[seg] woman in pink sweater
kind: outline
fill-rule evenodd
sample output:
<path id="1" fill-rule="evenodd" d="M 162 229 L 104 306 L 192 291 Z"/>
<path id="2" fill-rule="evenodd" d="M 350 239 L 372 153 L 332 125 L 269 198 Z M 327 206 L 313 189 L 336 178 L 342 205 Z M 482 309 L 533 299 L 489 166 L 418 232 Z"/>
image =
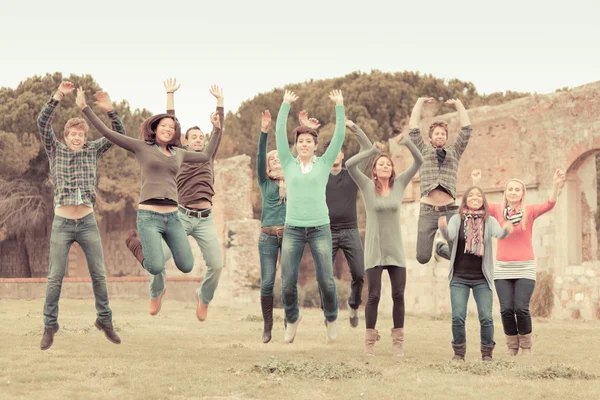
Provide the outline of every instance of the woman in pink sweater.
<path id="1" fill-rule="evenodd" d="M 500 304 L 501 316 L 508 349 L 507 354 L 513 356 L 517 355 L 520 347 L 522 355 L 531 355 L 532 337 L 531 339 L 532 324 L 529 308 L 530 300 L 535 287 L 536 275 L 536 265 L 532 239 L 532 230 L 535 219 L 549 211 L 555 206 L 558 195 L 564 184 L 565 176 L 563 171 L 556 170 L 553 180 L 553 186 L 548 200 L 542 204 L 526 204 L 526 188 L 523 182 L 517 179 L 508 180 L 504 193 L 502 203 L 489 203 L 490 214 L 500 222 L 509 221 L 514 225 L 514 230 L 505 240 L 498 241 L 494 274 L 494 281 Z M 472 175 L 473 183 L 477 185 L 481 178 L 481 170 L 473 170 Z"/>

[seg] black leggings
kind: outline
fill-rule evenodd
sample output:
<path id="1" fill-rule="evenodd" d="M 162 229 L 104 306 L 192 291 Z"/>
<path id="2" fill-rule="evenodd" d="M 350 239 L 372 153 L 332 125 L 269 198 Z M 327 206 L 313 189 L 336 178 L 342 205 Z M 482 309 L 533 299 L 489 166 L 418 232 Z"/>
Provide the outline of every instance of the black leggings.
<path id="1" fill-rule="evenodd" d="M 366 270 L 368 285 L 368 299 L 365 310 L 366 329 L 374 329 L 376 325 L 378 313 L 378 307 L 381 291 L 381 278 L 384 269 L 387 269 L 390 277 L 392 291 L 393 307 L 393 318 L 394 328 L 403 328 L 405 311 L 404 294 L 406 283 L 406 268 L 395 266 L 378 266 Z"/>

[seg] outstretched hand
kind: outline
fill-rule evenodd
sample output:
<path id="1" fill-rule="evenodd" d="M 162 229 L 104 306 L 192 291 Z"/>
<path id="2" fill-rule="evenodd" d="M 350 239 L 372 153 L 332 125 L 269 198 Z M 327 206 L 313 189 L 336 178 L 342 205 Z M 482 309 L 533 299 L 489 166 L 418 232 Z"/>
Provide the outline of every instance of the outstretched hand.
<path id="1" fill-rule="evenodd" d="M 376 142 L 375 145 L 377 149 L 381 152 L 383 152 L 385 148 L 385 145 L 384 144 L 380 142 Z"/>
<path id="2" fill-rule="evenodd" d="M 353 121 L 347 118 L 346 117 L 346 122 L 345 124 L 347 128 L 351 128 L 356 124 Z"/>
<path id="3" fill-rule="evenodd" d="M 553 179 L 554 185 L 556 185 L 561 190 L 564 185 L 566 177 L 564 171 L 557 169 L 555 172 Z"/>
<path id="4" fill-rule="evenodd" d="M 173 93 L 179 89 L 181 85 L 176 83 L 176 78 L 170 78 L 163 82 L 167 93 Z"/>
<path id="5" fill-rule="evenodd" d="M 114 108 L 110 99 L 107 93 L 102 91 L 97 91 L 94 95 L 95 101 L 96 99 L 95 104 L 104 111 L 108 113 L 114 110 Z"/>
<path id="6" fill-rule="evenodd" d="M 436 100 L 432 97 L 419 97 L 417 101 L 426 104 L 432 103 Z"/>
<path id="7" fill-rule="evenodd" d="M 295 102 L 299 98 L 294 92 L 287 90 L 286 90 L 283 97 L 283 103 L 291 104 L 291 103 Z"/>
<path id="8" fill-rule="evenodd" d="M 446 104 L 453 105 L 458 109 L 461 107 L 465 108 L 464 107 L 460 99 L 449 99 L 444 103 Z"/>
<path id="9" fill-rule="evenodd" d="M 408 139 L 401 134 L 399 134 L 392 139 L 396 144 L 401 145 L 407 143 Z"/>
<path id="10" fill-rule="evenodd" d="M 217 112 L 213 112 L 210 116 L 210 121 L 213 126 L 218 129 L 222 128 L 221 127 L 221 123 L 219 114 Z"/>
<path id="11" fill-rule="evenodd" d="M 64 81 L 59 85 L 58 89 L 63 95 L 67 95 L 74 91 L 75 90 L 75 86 L 72 82 L 68 81 Z"/>
<path id="12" fill-rule="evenodd" d="M 299 120 L 301 125 L 304 126 L 308 127 L 314 130 L 316 130 L 321 126 L 319 122 L 316 118 L 308 118 L 308 112 L 304 110 L 299 113 Z"/>
<path id="13" fill-rule="evenodd" d="M 342 91 L 340 90 L 332 90 L 329 95 L 329 98 L 337 105 L 343 105 L 343 98 Z"/>
<path id="14" fill-rule="evenodd" d="M 85 93 L 83 89 L 82 88 L 78 88 L 77 91 L 76 101 L 76 105 L 82 110 L 86 108 L 87 106 L 85 98 Z"/>
<path id="15" fill-rule="evenodd" d="M 223 89 L 218 87 L 217 85 L 212 85 L 209 90 L 212 95 L 219 100 L 224 98 Z"/>
<path id="16" fill-rule="evenodd" d="M 269 110 L 265 110 L 265 111 L 261 113 L 261 131 L 265 133 L 267 133 L 271 123 L 272 118 Z"/>

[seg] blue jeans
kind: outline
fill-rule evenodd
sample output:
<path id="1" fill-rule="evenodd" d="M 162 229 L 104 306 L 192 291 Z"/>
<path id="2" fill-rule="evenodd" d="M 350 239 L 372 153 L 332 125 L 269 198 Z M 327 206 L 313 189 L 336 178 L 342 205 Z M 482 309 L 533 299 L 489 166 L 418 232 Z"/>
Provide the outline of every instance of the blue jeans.
<path id="1" fill-rule="evenodd" d="M 446 216 L 448 222 L 458 211 L 458 206 L 451 206 L 451 209 L 444 211 L 437 211 L 431 206 L 421 203 L 418 222 L 418 228 L 416 254 L 417 261 L 421 264 L 427 264 L 431 258 L 434 239 L 436 233 L 438 229 L 438 219 L 442 216 Z M 437 254 L 446 259 L 450 260 L 451 256 L 452 243 L 448 240 L 448 244 L 439 242 L 435 250 Z"/>
<path id="2" fill-rule="evenodd" d="M 220 279 L 223 266 L 222 251 L 214 222 L 214 217 L 212 214 L 205 218 L 188 216 L 183 213 L 179 212 L 179 218 L 187 236 L 192 236 L 198 244 L 207 267 L 202 284 L 198 291 L 198 295 L 204 304 L 208 305 L 213 298 Z M 164 290 L 166 279 L 166 272 L 164 269 L 160 274 L 152 275 L 150 281 L 150 294 L 151 298 L 158 298 Z M 172 258 L 172 253 L 165 241 L 163 241 L 163 251 L 165 255 L 165 262 Z"/>
<path id="3" fill-rule="evenodd" d="M 137 213 L 137 225 L 138 233 L 142 246 L 144 259 L 143 264 L 143 268 L 153 275 L 161 274 L 164 270 L 166 261 L 161 240 L 164 240 L 171 251 L 176 265 L 178 269 L 185 273 L 189 273 L 193 268 L 194 263 L 192 251 L 183 226 L 179 218 L 177 211 L 167 213 L 163 213 L 147 210 L 139 209 Z"/>
<path id="4" fill-rule="evenodd" d="M 344 254 L 349 267 L 352 279 L 351 282 L 351 292 L 348 301 L 348 305 L 353 309 L 358 309 L 362 301 L 362 291 L 364 283 L 364 276 L 365 272 L 364 263 L 364 253 L 359 231 L 355 228 L 349 229 L 331 230 L 332 240 L 332 258 L 334 261 L 338 251 L 340 248 Z"/>
<path id="5" fill-rule="evenodd" d="M 287 322 L 295 323 L 299 317 L 298 295 L 297 286 L 299 274 L 299 268 L 305 246 L 309 245 L 313 258 L 318 285 L 321 296 L 324 314 L 327 321 L 336 321 L 338 312 L 337 293 L 333 274 L 332 255 L 332 238 L 329 224 L 316 227 L 294 227 L 286 225 L 284 230 L 281 253 L 282 275 L 282 298 Z"/>
<path id="6" fill-rule="evenodd" d="M 263 232 L 261 232 L 259 239 L 258 246 L 260 259 L 261 287 L 260 292 L 261 296 L 270 297 L 274 295 L 274 287 L 276 275 L 278 255 L 282 248 L 282 239 L 275 236 L 268 235 Z"/>
<path id="7" fill-rule="evenodd" d="M 466 337 L 465 322 L 467 314 L 467 305 L 471 289 L 476 302 L 480 324 L 480 331 L 481 343 L 487 345 L 494 345 L 494 330 L 492 313 L 493 299 L 493 294 L 486 280 L 482 280 L 470 281 L 453 278 L 450 283 L 450 294 L 452 310 L 452 329 L 453 339 L 452 343 L 457 345 L 466 343 Z"/>
<path id="8" fill-rule="evenodd" d="M 106 277 L 101 239 L 94 214 L 91 213 L 80 219 L 71 219 L 55 216 L 52 224 L 47 289 L 44 307 L 44 325 L 49 328 L 56 327 L 59 309 L 58 304 L 61 292 L 62 282 L 66 272 L 69 249 L 74 242 L 78 243 L 84 252 L 90 273 L 98 318 L 102 324 L 112 324 L 112 312 L 109 306 Z"/>

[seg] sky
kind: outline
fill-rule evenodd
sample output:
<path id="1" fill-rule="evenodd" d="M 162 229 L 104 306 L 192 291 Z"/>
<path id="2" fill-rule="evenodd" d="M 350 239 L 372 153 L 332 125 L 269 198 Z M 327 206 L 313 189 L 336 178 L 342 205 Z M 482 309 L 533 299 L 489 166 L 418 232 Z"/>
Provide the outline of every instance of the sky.
<path id="1" fill-rule="evenodd" d="M 494 2 L 437 0 L 404 2 L 372 0 L 368 2 L 309 0 L 299 2 L 273 1 L 167 1 L 109 0 L 90 2 L 67 0 L 50 2 L 4 2 L 0 11 L 0 87 L 15 87 L 26 78 L 47 73 L 90 74 L 115 101 L 126 99 L 133 108 L 146 108 L 155 113 L 163 112 L 167 103 L 163 80 L 174 76 L 182 86 L 175 95 L 175 109 L 184 129 L 195 124 L 210 131 L 209 115 L 216 101 L 207 91 L 212 83 L 224 88 L 226 111 L 235 111 L 243 101 L 286 84 L 341 76 L 356 71 L 369 72 L 374 69 L 386 72 L 415 71 L 448 79 L 456 78 L 474 83 L 480 94 L 509 90 L 546 93 L 565 87 L 574 87 L 600 80 L 600 1 L 570 0 L 555 7 L 546 1 L 530 0 Z"/>

